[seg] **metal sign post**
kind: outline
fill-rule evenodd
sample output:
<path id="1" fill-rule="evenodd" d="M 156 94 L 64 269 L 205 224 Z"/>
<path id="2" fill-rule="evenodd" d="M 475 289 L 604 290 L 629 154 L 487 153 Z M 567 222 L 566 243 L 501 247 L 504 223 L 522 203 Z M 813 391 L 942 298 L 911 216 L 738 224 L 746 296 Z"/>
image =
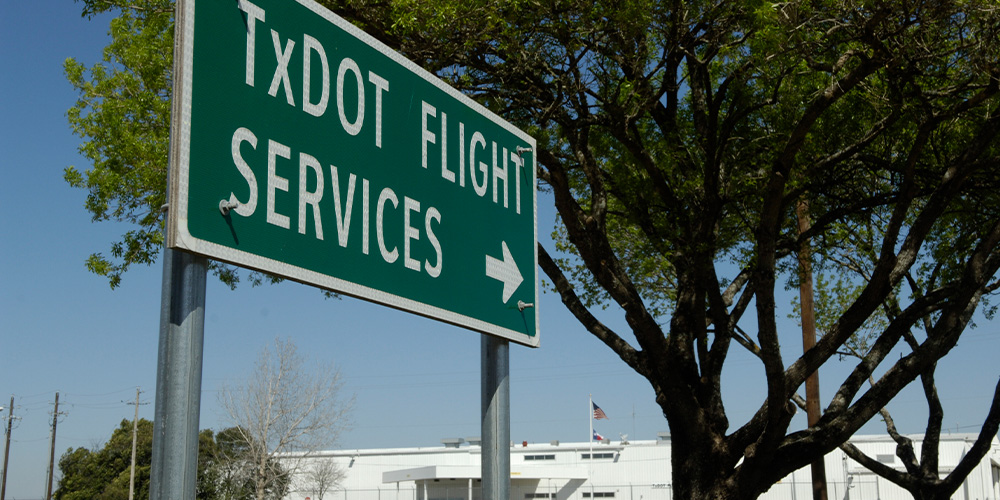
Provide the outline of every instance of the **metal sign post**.
<path id="1" fill-rule="evenodd" d="M 169 248 L 164 249 L 158 353 L 150 485 L 150 500 L 194 499 L 196 494 L 199 426 L 202 375 L 207 262 L 205 257 Z M 168 172 L 174 174 L 176 160 L 188 146 L 181 134 L 185 114 L 182 101 L 175 98 L 172 103 L 170 154 Z M 184 0 L 178 0 L 174 22 L 183 27 L 190 19 Z M 179 29 L 175 36 L 175 55 L 189 42 L 189 33 Z M 174 82 L 174 96 L 189 91 L 190 81 L 184 78 Z M 175 58 L 174 75 L 178 74 L 179 62 Z M 174 229 L 168 218 L 167 233 Z M 168 185 L 168 195 L 176 188 Z"/>
<path id="2" fill-rule="evenodd" d="M 199 424 L 202 372 L 207 262 L 205 258 L 183 252 L 165 249 L 154 420 L 154 431 L 150 485 L 150 500 L 194 499 L 196 492 Z"/>
<path id="3" fill-rule="evenodd" d="M 508 500 L 510 487 L 510 444 L 509 341 L 483 334 L 481 344 L 482 427 L 482 500 Z"/>

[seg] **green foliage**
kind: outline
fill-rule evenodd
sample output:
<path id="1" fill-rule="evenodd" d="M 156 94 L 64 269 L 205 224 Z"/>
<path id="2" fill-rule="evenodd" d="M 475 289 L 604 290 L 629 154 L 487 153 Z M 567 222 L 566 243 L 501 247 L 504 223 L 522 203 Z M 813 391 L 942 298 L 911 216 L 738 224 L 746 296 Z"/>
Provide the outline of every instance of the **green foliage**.
<path id="1" fill-rule="evenodd" d="M 125 500 L 129 498 L 130 469 L 132 444 L 132 421 L 123 420 L 107 442 L 99 449 L 89 450 L 85 448 L 68 449 L 60 458 L 58 465 L 62 474 L 54 495 L 55 500 Z M 255 498 L 253 483 L 254 464 L 247 460 L 247 446 L 238 428 L 228 428 L 216 434 L 211 430 L 202 430 L 199 435 L 198 458 L 198 471 L 196 498 L 200 500 L 251 500 Z M 139 500 L 148 499 L 152 454 L 153 423 L 144 419 L 138 421 L 135 484 L 135 498 Z M 279 500 L 288 492 L 290 478 L 282 474 L 283 479 L 268 491 L 266 496 L 267 500 Z M 269 465 L 274 470 L 283 471 L 273 459 Z"/>
<path id="2" fill-rule="evenodd" d="M 69 185 L 87 191 L 85 207 L 94 222 L 113 221 L 124 223 L 127 229 L 108 251 L 92 253 L 85 262 L 87 270 L 107 278 L 112 289 L 118 287 L 125 273 L 134 265 L 150 265 L 156 260 L 164 243 L 164 233 L 172 85 L 174 25 L 172 0 L 84 0 L 83 15 L 89 17 L 108 12 L 118 12 L 109 27 L 110 42 L 103 52 L 102 62 L 89 67 L 71 57 L 64 62 L 64 72 L 80 97 L 67 114 L 72 129 L 83 141 L 78 150 L 92 165 L 83 171 L 72 165 L 64 169 L 64 179 Z M 212 261 L 209 268 L 225 284 L 234 289 L 240 282 L 241 276 L 234 267 Z M 246 273 L 245 278 L 253 286 L 281 281 L 276 277 L 259 273 Z"/>
<path id="3" fill-rule="evenodd" d="M 209 459 L 216 465 L 211 468 L 218 473 L 218 489 L 220 498 L 247 500 L 254 498 L 253 467 L 248 458 L 248 451 L 239 429 L 232 427 L 219 432 L 216 436 L 216 447 L 215 454 Z"/>
<path id="4" fill-rule="evenodd" d="M 196 494 L 195 498 L 198 500 L 214 500 L 220 498 L 224 498 L 219 494 L 220 486 L 220 478 L 221 474 L 220 467 L 216 465 L 214 461 L 218 454 L 218 448 L 215 437 L 215 433 L 210 429 L 205 429 L 199 432 L 198 458 L 199 470 L 196 486 Z"/>
<path id="5" fill-rule="evenodd" d="M 132 421 L 123 420 L 100 450 L 88 450 L 84 448 L 70 449 L 60 458 L 58 466 L 63 474 L 54 493 L 55 500 L 124 500 L 129 498 L 130 471 L 132 446 Z M 141 500 L 149 498 L 149 485 L 152 450 L 153 423 L 141 418 L 138 424 L 135 481 L 135 498 Z"/>
<path id="6" fill-rule="evenodd" d="M 82 172 L 75 167 L 66 167 L 64 178 L 70 185 L 87 191 L 86 207 L 95 222 L 111 220 L 127 223 L 130 228 L 111 246 L 110 255 L 94 252 L 85 264 L 90 271 L 107 277 L 112 288 L 119 286 L 123 274 L 134 264 L 152 264 L 163 245 L 163 220 L 161 207 L 166 203 L 166 177 L 169 134 L 173 33 L 172 2 L 151 0 L 137 0 L 128 2 L 85 1 L 84 15 L 92 15 L 114 9 L 121 14 L 110 22 L 111 43 L 104 49 L 102 62 L 89 67 L 73 59 L 67 59 L 64 67 L 67 78 L 80 95 L 77 101 L 67 114 L 74 133 L 85 140 L 78 150 L 93 164 L 90 169 Z"/>
<path id="7" fill-rule="evenodd" d="M 819 274 L 815 276 L 814 287 L 814 311 L 817 331 L 821 335 L 832 330 L 846 309 L 857 300 L 863 288 L 864 281 L 849 281 L 855 275 L 845 271 L 838 272 L 834 274 Z M 867 318 L 863 325 L 859 327 L 844 345 L 841 355 L 857 358 L 862 358 L 866 355 L 879 334 L 888 326 L 889 316 L 883 309 Z M 801 305 L 797 296 L 793 301 L 792 308 L 787 317 L 798 320 L 801 316 Z"/>
<path id="8" fill-rule="evenodd" d="M 238 427 L 229 427 L 213 435 L 211 431 L 202 431 L 203 439 L 211 444 L 200 450 L 199 459 L 206 473 L 199 477 L 199 491 L 205 491 L 204 497 L 199 492 L 199 498 L 207 498 L 223 500 L 252 500 L 256 498 L 254 479 L 260 468 L 255 461 L 243 432 Z M 287 472 L 275 458 L 269 456 L 265 469 L 269 473 L 274 473 L 278 479 L 270 484 L 264 494 L 266 500 L 280 500 L 289 492 L 291 479 Z"/>

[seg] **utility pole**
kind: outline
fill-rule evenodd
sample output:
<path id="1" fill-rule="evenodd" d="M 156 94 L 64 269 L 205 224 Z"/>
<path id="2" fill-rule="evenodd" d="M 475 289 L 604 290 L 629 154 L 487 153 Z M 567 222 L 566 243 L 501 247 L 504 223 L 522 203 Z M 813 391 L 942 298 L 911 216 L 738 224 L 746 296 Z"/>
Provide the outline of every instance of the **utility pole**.
<path id="1" fill-rule="evenodd" d="M 55 392 L 55 400 L 52 425 L 50 451 L 50 457 L 47 481 L 47 486 L 45 500 L 51 500 L 52 496 L 52 491 L 54 472 L 54 462 L 55 446 L 56 432 L 58 417 L 62 414 L 58 411 L 59 397 L 59 393 Z"/>
<path id="2" fill-rule="evenodd" d="M 814 295 L 811 262 L 811 251 L 808 239 L 800 244 L 798 259 L 800 266 L 800 302 L 803 343 L 803 353 L 815 346 L 816 342 L 816 330 L 814 306 Z M 821 414 L 819 398 L 819 374 L 817 370 L 806 378 L 806 399 L 807 421 L 810 427 L 816 424 L 820 418 Z M 824 458 L 820 458 L 811 464 L 813 500 L 828 500 Z M 808 231 L 811 225 L 808 201 L 800 200 L 797 204 L 796 211 L 798 230 L 800 236 Z"/>
<path id="3" fill-rule="evenodd" d="M 3 467 L 2 476 L 2 480 L 0 480 L 0 500 L 4 500 L 5 494 L 7 474 L 10 444 L 12 428 L 14 401 L 14 397 L 11 395 L 10 405 L 8 408 L 8 417 Z M 2 411 L 2 407 L 0 407 L 0 411 Z"/>
<path id="4" fill-rule="evenodd" d="M 130 472 L 129 500 L 133 500 L 134 496 L 135 469 L 136 465 L 137 443 L 137 431 L 138 409 L 140 404 L 139 399 L 141 391 L 138 386 L 136 389 L 136 398 L 134 403 L 126 403 L 135 406 L 135 414 L 133 422 L 132 449 Z"/>

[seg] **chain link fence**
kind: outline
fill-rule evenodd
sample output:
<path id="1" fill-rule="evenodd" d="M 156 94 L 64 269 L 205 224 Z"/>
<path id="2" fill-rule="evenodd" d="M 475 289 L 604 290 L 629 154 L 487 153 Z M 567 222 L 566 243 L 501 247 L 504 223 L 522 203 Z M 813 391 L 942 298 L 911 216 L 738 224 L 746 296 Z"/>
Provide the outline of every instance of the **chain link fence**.
<path id="1" fill-rule="evenodd" d="M 526 485 L 511 484 L 509 500 L 673 500 L 673 489 L 671 483 L 595 485 L 579 482 L 548 486 L 544 481 Z M 425 490 L 424 485 L 371 489 L 339 489 L 325 493 L 322 497 L 301 492 L 308 500 L 471 500 L 483 500 L 478 482 L 473 482 L 472 487 L 462 481 L 429 482 Z M 852 477 L 850 482 L 828 482 L 828 497 L 832 500 L 883 500 L 912 499 L 908 493 L 886 481 L 870 477 Z M 785 480 L 774 485 L 759 499 L 764 500 L 812 500 L 811 481 L 793 481 Z M 954 498 L 965 498 L 960 490 Z"/>

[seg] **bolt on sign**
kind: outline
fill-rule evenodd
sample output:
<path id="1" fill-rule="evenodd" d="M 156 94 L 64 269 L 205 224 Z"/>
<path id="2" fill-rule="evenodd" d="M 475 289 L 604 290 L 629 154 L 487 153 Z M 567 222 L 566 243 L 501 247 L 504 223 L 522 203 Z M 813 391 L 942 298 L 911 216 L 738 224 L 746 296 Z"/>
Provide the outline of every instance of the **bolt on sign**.
<path id="1" fill-rule="evenodd" d="M 537 226 L 534 139 L 311 0 L 187 0 L 178 12 L 179 41 L 171 154 L 169 246 L 401 309 L 530 346 L 538 346 Z"/>

